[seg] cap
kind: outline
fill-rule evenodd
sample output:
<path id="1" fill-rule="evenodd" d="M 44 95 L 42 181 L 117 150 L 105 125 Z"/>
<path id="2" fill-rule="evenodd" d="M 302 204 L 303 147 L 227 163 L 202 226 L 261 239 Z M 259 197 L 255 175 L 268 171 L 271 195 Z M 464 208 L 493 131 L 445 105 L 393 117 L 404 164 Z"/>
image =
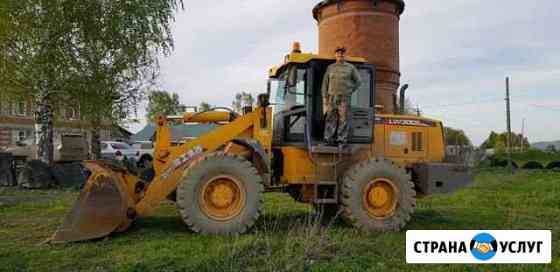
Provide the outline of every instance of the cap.
<path id="1" fill-rule="evenodd" d="M 346 52 L 346 48 L 344 46 L 340 46 L 335 49 L 335 54 L 336 52 L 340 52 L 345 53 Z"/>

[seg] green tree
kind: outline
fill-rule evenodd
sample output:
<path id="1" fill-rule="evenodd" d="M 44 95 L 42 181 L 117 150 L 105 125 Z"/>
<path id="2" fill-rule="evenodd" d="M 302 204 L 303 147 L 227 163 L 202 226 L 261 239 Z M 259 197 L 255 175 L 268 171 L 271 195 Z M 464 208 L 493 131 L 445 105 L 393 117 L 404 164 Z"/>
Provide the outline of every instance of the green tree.
<path id="1" fill-rule="evenodd" d="M 88 0 L 81 1 L 65 0 L 3 0 L 0 9 L 4 16 L 0 23 L 5 27 L 0 33 L 0 48 L 2 56 L 0 83 L 13 93 L 34 97 L 37 105 L 36 121 L 39 129 L 39 157 L 46 162 L 52 162 L 52 106 L 55 101 L 69 100 L 78 102 L 81 117 L 92 124 L 92 153 L 98 154 L 98 134 L 101 123 L 115 124 L 125 120 L 127 116 L 136 111 L 136 106 L 143 97 L 143 90 L 153 82 L 158 71 L 157 58 L 159 53 L 168 54 L 173 46 L 170 28 L 174 13 L 182 4 L 182 0 L 144 0 L 132 1 L 118 0 L 110 1 Z"/>
<path id="2" fill-rule="evenodd" d="M 492 131 L 491 132 L 488 138 L 481 144 L 481 148 L 484 149 L 490 149 L 494 148 L 498 134 L 496 132 Z"/>
<path id="3" fill-rule="evenodd" d="M 494 149 L 496 154 L 502 154 L 506 152 L 506 141 L 504 137 L 497 137 L 496 140 L 495 144 L 493 148 Z"/>
<path id="4" fill-rule="evenodd" d="M 148 103 L 146 117 L 150 122 L 154 122 L 158 115 L 162 115 L 166 116 L 179 114 L 183 105 L 180 104 L 179 97 L 177 93 L 170 93 L 166 91 L 151 91 L 148 95 Z"/>
<path id="5" fill-rule="evenodd" d="M 174 12 L 183 4 L 181 0 L 100 1 L 96 0 L 78 2 L 75 6 L 75 14 L 81 18 L 77 22 L 80 26 L 76 32 L 78 46 L 74 48 L 75 55 L 81 56 L 74 65 L 81 68 L 74 79 L 82 84 L 72 84 L 79 87 L 73 89 L 72 96 L 80 99 L 81 116 L 92 124 L 92 153 L 99 157 L 99 137 L 97 133 L 102 123 L 119 124 L 130 116 L 136 113 L 138 103 L 144 98 L 144 90 L 153 84 L 158 73 L 159 67 L 157 60 L 159 54 L 168 55 L 173 47 L 173 42 L 170 25 L 174 17 Z"/>
<path id="6" fill-rule="evenodd" d="M 203 101 L 204 102 L 201 102 L 198 109 L 200 112 L 209 111 L 214 107 L 208 103 Z"/>
<path id="7" fill-rule="evenodd" d="M 551 153 L 556 153 L 557 151 L 556 146 L 551 144 L 552 145 L 548 145 L 545 150 L 546 152 Z"/>
<path id="8" fill-rule="evenodd" d="M 253 106 L 255 102 L 255 100 L 252 94 L 248 92 L 243 91 L 236 94 L 232 103 L 233 110 L 237 112 L 238 113 L 242 113 L 244 105 L 245 106 Z"/>
<path id="9" fill-rule="evenodd" d="M 502 145 L 503 143 L 504 151 L 507 146 L 507 138 L 508 132 L 498 133 L 492 131 L 489 136 L 481 145 L 481 149 L 491 149 L 496 148 L 497 142 L 500 141 Z M 521 135 L 522 134 L 517 134 L 512 132 L 511 140 L 512 148 L 515 150 L 529 150 L 530 144 L 528 138 Z"/>
<path id="10" fill-rule="evenodd" d="M 0 9 L 3 27 L 0 36 L 0 51 L 2 62 L 0 73 L 0 85 L 10 96 L 23 98 L 28 97 L 34 97 L 36 104 L 35 120 L 39 142 L 37 158 L 51 165 L 53 158 L 53 118 L 52 105 L 54 101 L 62 100 L 69 84 L 69 79 L 74 72 L 70 63 L 73 40 L 72 33 L 74 26 L 65 21 L 66 10 L 61 1 L 3 0 Z"/>
<path id="11" fill-rule="evenodd" d="M 463 130 L 455 129 L 450 127 L 446 127 L 444 128 L 446 139 L 446 145 L 453 145 L 470 146 L 472 145 L 471 141 L 468 137 Z"/>

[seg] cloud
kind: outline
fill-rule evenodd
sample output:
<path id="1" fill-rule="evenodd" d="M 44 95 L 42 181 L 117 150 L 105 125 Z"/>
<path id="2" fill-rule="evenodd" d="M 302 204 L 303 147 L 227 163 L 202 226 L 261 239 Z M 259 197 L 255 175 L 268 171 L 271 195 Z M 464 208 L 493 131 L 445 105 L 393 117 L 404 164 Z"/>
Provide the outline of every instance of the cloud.
<path id="1" fill-rule="evenodd" d="M 309 40 L 310 46 L 315 46 L 314 27 L 311 17 L 312 4 L 303 5 L 298 0 L 272 1 L 218 1 L 196 2 L 189 5 L 186 11 L 177 14 L 177 21 L 174 30 L 176 48 L 174 53 L 170 58 L 162 60 L 162 87 L 180 93 L 185 104 L 197 104 L 204 101 L 220 105 L 229 105 L 235 93 L 240 91 L 261 92 L 265 89 L 268 69 L 281 61 L 283 56 L 289 51 L 292 41 L 299 40 L 305 45 Z"/>
<path id="2" fill-rule="evenodd" d="M 446 124 L 464 129 L 475 143 L 481 143 L 491 130 L 505 131 L 505 76 L 511 76 L 512 109 L 512 126 L 519 132 L 522 118 L 532 121 L 533 129 L 529 131 L 530 141 L 560 139 L 560 129 L 551 126 L 551 117 L 550 108 L 529 107 L 527 101 L 560 100 L 558 93 L 554 92 L 558 87 L 560 54 L 557 49 L 560 44 L 558 35 L 551 35 L 559 21 L 552 11 L 560 4 L 550 1 L 451 1 L 445 2 L 428 0 L 426 1 L 407 1 L 407 10 L 401 20 L 401 55 L 403 82 L 411 82 L 410 96 L 427 114 L 444 120 Z"/>
<path id="3" fill-rule="evenodd" d="M 555 114 L 560 113 L 549 108 L 528 105 L 554 105 L 560 98 L 558 94 L 560 74 L 560 38 L 555 33 L 560 21 L 556 15 L 560 3 L 553 1 L 461 0 L 451 1 L 431 0 L 415 1 L 409 0 L 401 21 L 401 62 L 402 82 L 411 84 L 409 95 L 429 116 L 441 119 L 448 125 L 464 129 L 475 143 L 481 143 L 491 130 L 505 130 L 504 76 L 512 76 L 512 120 L 517 131 L 523 117 L 530 123 L 529 136 L 531 141 L 560 139 L 560 126 L 553 124 Z M 205 100 L 214 105 L 229 106 L 236 91 L 261 92 L 265 90 L 268 68 L 281 62 L 294 40 L 302 42 L 304 51 L 317 51 L 318 45 L 316 24 L 310 12 L 318 1 L 286 0 L 243 0 L 237 1 L 210 0 L 188 3 L 184 12 L 179 12 L 173 30 L 176 48 L 170 57 L 161 59 L 162 74 L 160 88 L 179 93 L 183 103 L 194 106 Z"/>

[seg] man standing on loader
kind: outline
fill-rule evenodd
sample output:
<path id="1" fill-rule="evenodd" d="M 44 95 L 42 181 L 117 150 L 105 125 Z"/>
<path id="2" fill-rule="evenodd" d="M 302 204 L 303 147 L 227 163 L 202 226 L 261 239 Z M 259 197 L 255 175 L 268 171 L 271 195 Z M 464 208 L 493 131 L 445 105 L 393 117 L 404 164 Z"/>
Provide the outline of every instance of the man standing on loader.
<path id="1" fill-rule="evenodd" d="M 358 89 L 361 84 L 361 80 L 358 70 L 351 64 L 345 61 L 345 55 L 346 49 L 343 47 L 337 47 L 335 51 L 336 57 L 336 63 L 330 65 L 327 70 L 324 76 L 322 86 L 323 108 L 325 119 L 324 140 L 329 145 L 346 144 L 348 140 L 350 127 L 348 121 L 351 97 L 352 93 Z"/>

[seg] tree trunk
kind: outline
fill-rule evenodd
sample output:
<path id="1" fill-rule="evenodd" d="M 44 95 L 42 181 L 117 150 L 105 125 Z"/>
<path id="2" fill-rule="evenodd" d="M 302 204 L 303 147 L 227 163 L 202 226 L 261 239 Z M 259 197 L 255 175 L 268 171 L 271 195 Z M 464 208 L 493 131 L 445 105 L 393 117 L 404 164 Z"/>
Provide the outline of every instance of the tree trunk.
<path id="1" fill-rule="evenodd" d="M 53 138 L 54 134 L 53 121 L 53 116 L 52 109 L 49 102 L 48 91 L 41 91 L 37 97 L 36 101 L 37 109 L 35 113 L 35 126 L 37 149 L 37 159 L 47 164 L 52 167 L 54 159 L 54 154 Z"/>
<path id="2" fill-rule="evenodd" d="M 90 144 L 91 152 L 90 152 L 92 161 L 93 160 L 97 160 L 101 159 L 101 154 L 100 131 L 100 123 L 98 122 L 92 122 L 91 133 Z"/>

